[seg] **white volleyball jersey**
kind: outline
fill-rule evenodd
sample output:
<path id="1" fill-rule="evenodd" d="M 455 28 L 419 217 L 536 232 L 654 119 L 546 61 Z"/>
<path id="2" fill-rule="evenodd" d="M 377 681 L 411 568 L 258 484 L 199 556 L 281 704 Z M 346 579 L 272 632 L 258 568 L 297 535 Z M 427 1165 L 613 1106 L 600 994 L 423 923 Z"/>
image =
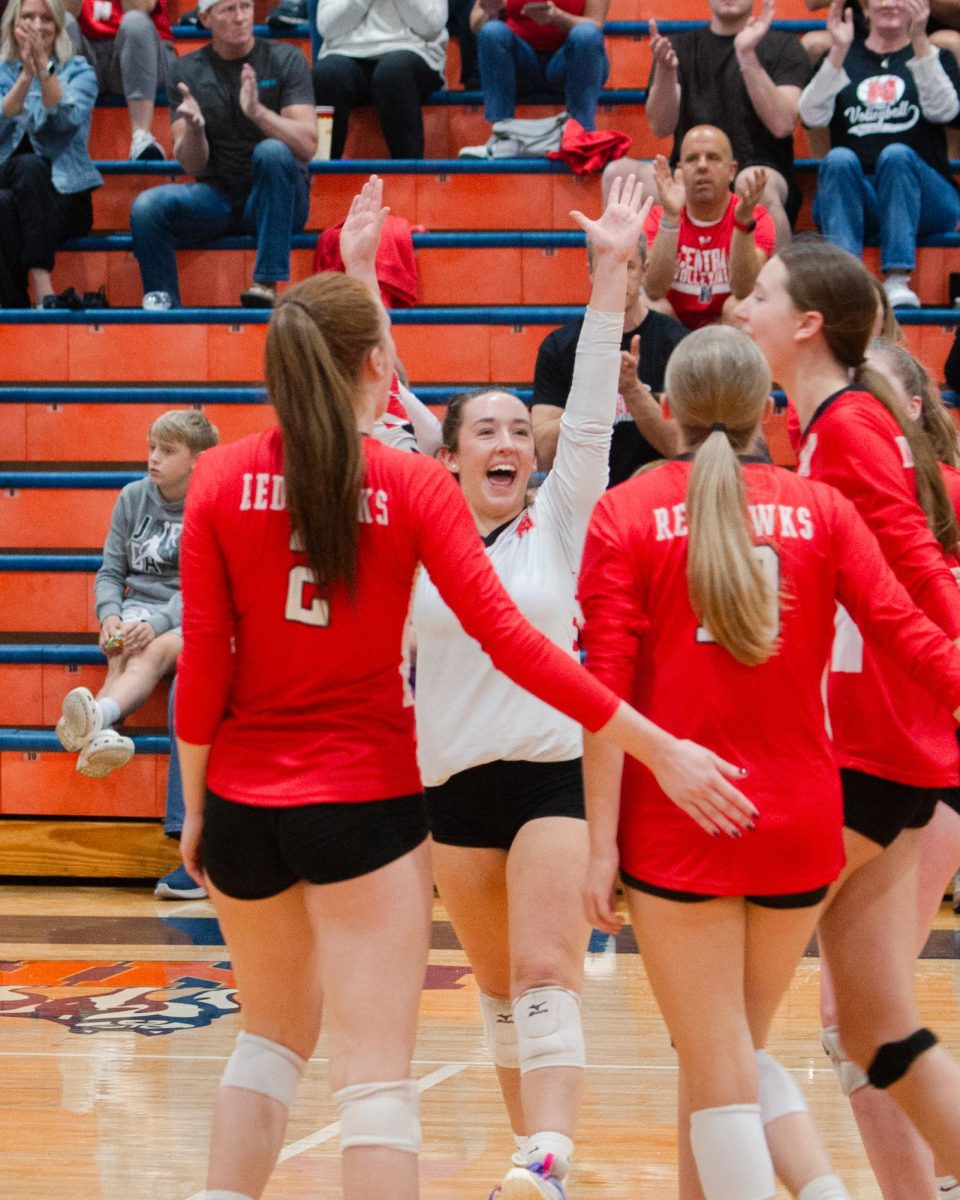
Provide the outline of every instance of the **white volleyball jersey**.
<path id="1" fill-rule="evenodd" d="M 606 489 L 612 426 L 616 412 L 623 314 L 599 312 L 588 308 L 580 339 L 569 400 L 562 416 L 555 463 L 530 506 L 497 532 L 486 552 L 513 602 L 536 628 L 573 656 L 577 655 L 579 619 L 576 586 L 587 525 L 594 505 Z M 462 770 L 496 760 L 531 761 L 568 761 L 582 754 L 581 727 L 512 683 L 464 631 L 425 571 L 421 571 L 414 593 L 413 620 L 417 643 L 416 708 L 419 764 L 425 785 L 435 787 Z"/>

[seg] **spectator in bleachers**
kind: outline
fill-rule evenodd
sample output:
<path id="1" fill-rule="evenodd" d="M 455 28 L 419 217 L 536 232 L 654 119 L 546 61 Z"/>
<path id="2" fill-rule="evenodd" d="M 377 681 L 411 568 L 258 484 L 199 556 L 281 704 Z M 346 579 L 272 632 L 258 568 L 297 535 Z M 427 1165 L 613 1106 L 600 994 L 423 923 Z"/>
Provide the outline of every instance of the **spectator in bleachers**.
<path id="1" fill-rule="evenodd" d="M 65 0 L 66 7 L 77 20 L 70 30 L 78 53 L 82 53 L 95 68 L 101 92 L 122 92 L 126 100 L 131 129 L 130 159 L 138 161 L 161 160 L 166 156 L 152 132 L 156 92 L 166 86 L 166 75 L 175 57 L 166 0 Z"/>
<path id="2" fill-rule="evenodd" d="M 98 89 L 93 69 L 82 57 L 76 56 L 64 27 L 65 17 L 62 0 L 10 0 L 0 25 L 0 307 L 29 307 L 28 274 L 32 281 L 36 306 L 54 294 L 51 278 L 56 247 L 67 238 L 87 234 L 93 223 L 91 192 L 103 182 L 87 153 L 91 116 Z"/>
<path id="3" fill-rule="evenodd" d="M 160 416 L 149 429 L 148 476 L 123 487 L 115 507 L 103 553 L 103 563 L 94 580 L 95 608 L 100 627 L 99 645 L 108 659 L 107 676 L 95 699 L 86 687 L 73 688 L 65 698 L 55 733 L 66 750 L 79 753 L 77 772 L 100 779 L 128 762 L 134 753 L 133 741 L 115 731 L 114 725 L 146 702 L 160 680 L 173 671 L 182 646 L 179 552 L 185 498 L 190 475 L 201 452 L 218 442 L 217 430 L 198 410 L 172 410 Z"/>
<path id="4" fill-rule="evenodd" d="M 659 403 L 667 363 L 673 350 L 688 332 L 681 323 L 648 307 L 643 289 L 647 255 L 646 236 L 640 238 L 634 254 L 628 259 L 617 410 L 613 428 L 609 460 L 609 487 L 621 482 L 646 463 L 675 455 L 678 443 L 674 422 L 663 419 Z M 581 315 L 548 334 L 540 346 L 536 362 L 531 413 L 539 469 L 548 471 L 553 464 L 563 414 L 572 384 L 576 350 L 584 319 Z M 594 254 L 588 241 L 587 247 L 589 271 L 593 277 Z"/>
<path id="5" fill-rule="evenodd" d="M 775 223 L 778 247 L 787 243 L 802 199 L 794 172 L 793 130 L 797 119 L 799 93 L 810 78 L 810 67 L 798 39 L 791 33 L 770 29 L 774 14 L 773 0 L 762 0 L 759 16 L 751 16 L 752 0 L 710 0 L 710 26 L 665 36 L 660 34 L 655 21 L 650 22 L 652 65 L 645 114 L 656 137 L 674 136 L 671 165 L 677 166 L 684 137 L 691 128 L 704 124 L 716 125 L 726 133 L 741 172 L 762 165 L 766 170 L 767 182 L 761 200 Z M 644 165 L 623 158 L 606 169 L 603 186 L 608 187 L 611 178 Z M 649 167 L 642 177 L 650 184 Z"/>
<path id="6" fill-rule="evenodd" d="M 734 304 L 750 293 L 757 275 L 774 250 L 775 232 L 773 219 L 760 202 L 768 183 L 765 167 L 739 172 L 728 138 L 720 129 L 704 124 L 688 131 L 681 146 L 679 165 L 673 173 L 665 157 L 659 155 L 653 166 L 660 203 L 651 210 L 645 229 L 650 244 L 645 281 L 646 294 L 659 310 L 677 318 L 690 329 L 731 317 Z M 737 192 L 729 190 L 736 178 Z"/>
<path id="7" fill-rule="evenodd" d="M 447 0 L 318 0 L 317 27 L 324 40 L 312 73 L 316 104 L 334 106 L 331 158 L 342 158 L 351 109 L 373 103 L 391 158 L 418 159 L 424 156 L 423 102 L 435 91 L 445 86 L 444 71 L 447 41 Z"/>
<path id="8" fill-rule="evenodd" d="M 950 172 L 944 126 L 960 114 L 960 70 L 953 55 L 932 45 L 926 31 L 929 8 L 926 0 L 907 0 L 893 5 L 885 0 L 867 0 L 868 35 L 856 37 L 851 9 L 834 0 L 827 18 L 832 47 L 800 99 L 800 114 L 806 125 L 830 129 L 831 149 L 820 165 L 814 216 L 826 238 L 859 257 L 866 238 L 879 234 L 884 287 L 892 307 L 920 307 L 921 300 L 909 286 L 918 237 L 955 230 L 960 213 L 960 198 Z"/>
<path id="9" fill-rule="evenodd" d="M 597 104 L 610 70 L 603 39 L 603 28 L 610 0 L 505 0 L 475 0 L 469 23 L 477 36 L 480 79 L 485 101 L 485 119 L 492 124 L 514 118 L 517 96 L 541 90 L 564 95 L 566 111 L 587 130 L 595 129 Z"/>
<path id="10" fill-rule="evenodd" d="M 927 23 L 927 32 L 932 43 L 942 49 L 948 50 L 960 60 L 960 8 L 955 0 L 930 0 L 930 13 Z M 828 29 L 816 29 L 803 34 L 801 42 L 812 63 L 817 66 L 821 59 L 831 48 L 831 37 Z M 846 6 L 852 10 L 855 34 L 867 37 L 869 26 L 860 0 L 849 0 Z M 807 7 L 813 12 L 829 8 L 830 0 L 806 0 Z"/>
<path id="11" fill-rule="evenodd" d="M 139 262 L 147 307 L 179 305 L 180 297 L 175 251 L 178 244 L 200 244 L 232 233 L 257 233 L 257 250 L 252 285 L 239 297 L 245 307 L 272 307 L 278 281 L 289 280 L 291 235 L 304 227 L 309 209 L 308 164 L 316 150 L 317 129 L 309 67 L 298 47 L 254 38 L 252 0 L 200 0 L 201 22 L 211 33 L 211 44 L 178 59 L 169 76 L 170 93 L 181 96 L 179 107 L 172 112 L 174 155 L 197 183 L 164 185 L 141 192 L 130 211 L 134 253 Z"/>

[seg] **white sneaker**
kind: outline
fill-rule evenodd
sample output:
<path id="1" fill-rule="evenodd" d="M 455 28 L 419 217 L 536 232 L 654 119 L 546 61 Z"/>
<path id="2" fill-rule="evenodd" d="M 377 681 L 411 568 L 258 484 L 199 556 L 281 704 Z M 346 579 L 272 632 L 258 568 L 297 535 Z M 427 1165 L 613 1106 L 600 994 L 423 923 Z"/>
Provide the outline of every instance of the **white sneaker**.
<path id="1" fill-rule="evenodd" d="M 507 1173 L 498 1189 L 491 1193 L 491 1199 L 496 1196 L 501 1200 L 567 1200 L 567 1193 L 561 1180 L 549 1172 L 543 1164 L 531 1164 L 524 1167 L 513 1167 Z"/>
<path id="2" fill-rule="evenodd" d="M 130 161 L 163 161 L 166 157 L 164 150 L 149 130 L 134 130 L 132 137 L 129 156 Z"/>
<path id="3" fill-rule="evenodd" d="M 909 287 L 909 275 L 901 272 L 893 272 L 887 276 L 883 283 L 883 287 L 892 308 L 921 308 L 920 298 Z"/>
<path id="4" fill-rule="evenodd" d="M 77 772 L 90 778 L 103 778 L 115 770 L 127 764 L 134 755 L 135 749 L 133 741 L 111 729 L 96 734 L 88 740 L 79 756 L 76 768 Z"/>
<path id="5" fill-rule="evenodd" d="M 81 751 L 89 740 L 100 731 L 102 724 L 102 714 L 91 692 L 85 687 L 77 687 L 68 692 L 63 702 L 62 714 L 55 727 L 56 736 L 65 750 L 72 752 Z"/>

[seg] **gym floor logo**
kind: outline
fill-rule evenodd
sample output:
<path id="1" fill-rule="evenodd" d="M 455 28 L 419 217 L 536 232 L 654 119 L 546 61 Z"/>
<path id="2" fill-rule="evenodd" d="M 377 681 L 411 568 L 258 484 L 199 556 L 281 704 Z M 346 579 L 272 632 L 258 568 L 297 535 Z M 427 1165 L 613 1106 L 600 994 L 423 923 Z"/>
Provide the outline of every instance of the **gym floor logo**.
<path id="1" fill-rule="evenodd" d="M 153 1036 L 175 1033 L 185 1029 L 206 1027 L 220 1017 L 238 1012 L 239 1007 L 235 990 L 207 984 L 190 988 L 134 987 L 78 993 L 72 988 L 68 994 L 51 995 L 22 988 L 0 987 L 0 1017 L 18 1017 L 52 1021 L 74 1034 L 116 1033 L 124 1031 Z"/>
<path id="2" fill-rule="evenodd" d="M 185 962 L 20 960 L 0 963 L 0 1018 L 26 1018 L 54 1022 L 72 1033 L 83 1034 L 128 1031 L 149 1037 L 210 1025 L 215 1019 L 239 1011 L 232 971 L 227 961 Z"/>
<path id="3" fill-rule="evenodd" d="M 211 1025 L 218 1018 L 238 1013 L 240 1006 L 229 962 L 85 961 L 0 961 L 0 1018 L 23 1018 L 50 1021 L 76 1034 L 131 1032 L 146 1036 L 158 1036 Z M 426 991 L 459 989 L 470 972 L 467 966 L 429 965 L 425 982 Z"/>

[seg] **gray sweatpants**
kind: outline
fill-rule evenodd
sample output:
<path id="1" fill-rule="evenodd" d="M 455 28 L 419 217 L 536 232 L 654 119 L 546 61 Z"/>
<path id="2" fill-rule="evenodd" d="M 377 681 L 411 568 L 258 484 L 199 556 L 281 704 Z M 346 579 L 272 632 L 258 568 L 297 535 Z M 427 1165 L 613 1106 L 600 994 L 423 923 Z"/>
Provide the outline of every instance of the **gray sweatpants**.
<path id="1" fill-rule="evenodd" d="M 166 88 L 167 69 L 176 56 L 171 43 L 159 37 L 151 17 L 146 13 L 132 9 L 124 14 L 116 37 L 92 40 L 85 38 L 74 18 L 68 16 L 67 29 L 77 52 L 87 58 L 95 68 L 101 92 L 122 93 L 127 100 L 153 99 L 159 88 Z"/>

